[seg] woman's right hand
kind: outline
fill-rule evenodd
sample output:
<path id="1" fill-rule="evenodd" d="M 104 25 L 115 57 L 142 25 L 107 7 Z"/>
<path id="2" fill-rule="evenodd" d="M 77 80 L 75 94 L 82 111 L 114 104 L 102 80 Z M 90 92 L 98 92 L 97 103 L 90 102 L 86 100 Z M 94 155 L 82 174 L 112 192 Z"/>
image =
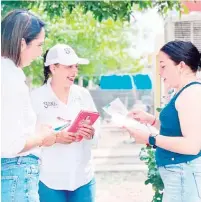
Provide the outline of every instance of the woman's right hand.
<path id="1" fill-rule="evenodd" d="M 56 134 L 56 143 L 67 144 L 69 144 L 76 141 L 76 134 L 74 133 L 68 132 L 64 130 L 65 131 L 62 131 Z"/>
<path id="2" fill-rule="evenodd" d="M 144 124 L 148 124 L 152 125 L 153 124 L 155 120 L 155 116 L 144 111 L 140 109 L 133 109 L 135 110 L 131 110 L 128 115 L 130 117 Z"/>
<path id="3" fill-rule="evenodd" d="M 45 125 L 37 125 L 37 135 L 39 139 L 39 146 L 42 146 L 47 147 L 51 146 L 56 143 L 67 144 L 69 144 L 75 141 L 76 139 L 76 137 L 74 133 L 71 133 L 67 132 L 64 130 L 57 133 L 55 133 L 55 132 L 51 126 Z"/>

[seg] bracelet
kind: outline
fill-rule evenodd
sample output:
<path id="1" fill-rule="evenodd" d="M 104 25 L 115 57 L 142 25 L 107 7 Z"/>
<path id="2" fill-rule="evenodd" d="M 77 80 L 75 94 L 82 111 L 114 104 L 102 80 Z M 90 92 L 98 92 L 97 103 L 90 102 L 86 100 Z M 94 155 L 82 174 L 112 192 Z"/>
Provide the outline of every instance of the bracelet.
<path id="1" fill-rule="evenodd" d="M 151 126 L 155 125 L 157 118 L 156 120 L 156 116 L 152 124 L 151 125 Z"/>

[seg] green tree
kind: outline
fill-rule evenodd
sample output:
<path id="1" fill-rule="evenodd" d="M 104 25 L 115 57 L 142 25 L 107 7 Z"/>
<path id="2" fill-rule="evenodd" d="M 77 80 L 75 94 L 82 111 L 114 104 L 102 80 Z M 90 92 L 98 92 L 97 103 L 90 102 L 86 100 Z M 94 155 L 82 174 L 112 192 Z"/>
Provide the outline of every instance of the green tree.
<path id="1" fill-rule="evenodd" d="M 66 43 L 74 47 L 81 57 L 86 57 L 90 59 L 90 64 L 87 66 L 81 66 L 79 71 L 81 75 L 98 75 L 110 72 L 125 72 L 121 69 L 129 69 L 129 72 L 135 73 L 144 67 L 139 65 L 139 60 L 134 60 L 128 53 L 128 49 L 131 43 L 128 39 L 126 31 L 130 30 L 130 25 L 128 21 L 130 17 L 131 12 L 135 10 L 141 10 L 156 6 L 157 6 L 159 12 L 164 13 L 169 9 L 174 7 L 179 8 L 179 2 L 159 1 L 77 1 L 29 1 L 2 1 L 2 17 L 9 11 L 18 8 L 28 9 L 40 15 L 43 20 L 47 23 L 47 37 L 44 49 L 45 50 L 58 43 Z M 43 79 L 42 68 L 42 60 L 40 59 L 32 63 L 31 68 L 26 68 L 25 71 L 27 75 L 31 78 L 33 85 L 37 85 L 41 84 Z"/>
<path id="2" fill-rule="evenodd" d="M 129 21 L 130 19 L 130 14 L 137 9 L 138 10 L 142 10 L 150 8 L 157 8 L 159 13 L 165 15 L 169 9 L 170 10 L 175 9 L 180 10 L 181 5 L 180 0 L 176 0 L 172 1 L 168 0 L 151 0 L 143 1 L 139 0 L 135 1 L 128 0 L 122 1 L 114 1 L 110 0 L 98 1 L 82 1 L 84 0 L 78 1 L 41 1 L 43 0 L 33 1 L 26 0 L 22 1 L 2 1 L 2 10 L 3 15 L 9 11 L 16 8 L 25 8 L 30 9 L 36 6 L 40 7 L 43 3 L 44 12 L 47 12 L 48 16 L 51 18 L 55 16 L 59 16 L 61 17 L 65 16 L 65 11 L 67 10 L 71 12 L 78 6 L 83 6 L 83 13 L 87 13 L 90 10 L 93 14 L 94 18 L 100 21 L 106 19 L 111 18 L 115 20 L 119 19 Z"/>
<path id="3" fill-rule="evenodd" d="M 41 17 L 47 24 L 47 35 L 44 48 L 44 51 L 58 43 L 63 43 L 71 45 L 76 51 L 80 57 L 85 57 L 90 60 L 90 64 L 86 66 L 80 66 L 79 75 L 87 75 L 89 78 L 95 75 L 97 76 L 93 78 L 96 80 L 98 75 L 116 72 L 128 72 L 133 73 L 138 72 L 144 67 L 139 62 L 140 59 L 135 59 L 129 55 L 128 50 L 131 44 L 130 40 L 127 36 L 128 32 L 131 28 L 129 22 L 120 20 L 113 21 L 115 20 L 109 18 L 100 22 L 95 20 L 91 12 L 83 13 L 83 7 L 78 6 L 70 13 L 67 9 L 62 18 L 59 15 L 49 20 L 49 16 L 43 13 L 43 7 L 34 6 L 31 10 L 41 16 Z M 43 80 L 43 68 L 42 59 L 40 58 L 31 64 L 31 67 L 25 69 L 26 74 L 31 78 L 33 85 L 41 85 Z"/>

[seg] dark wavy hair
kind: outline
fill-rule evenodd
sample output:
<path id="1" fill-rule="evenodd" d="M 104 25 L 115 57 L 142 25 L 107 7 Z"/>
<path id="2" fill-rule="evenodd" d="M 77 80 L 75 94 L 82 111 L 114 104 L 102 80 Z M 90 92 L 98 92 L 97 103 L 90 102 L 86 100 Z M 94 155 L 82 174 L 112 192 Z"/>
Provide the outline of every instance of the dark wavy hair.
<path id="1" fill-rule="evenodd" d="M 164 45 L 161 49 L 161 51 L 167 54 L 170 58 L 172 60 L 177 64 L 178 64 L 182 61 L 186 63 L 185 64 L 189 66 L 193 72 L 198 72 L 196 71 L 200 70 L 201 64 L 201 55 L 196 47 L 193 43 L 184 41 L 174 40 L 176 41 L 171 41 Z"/>

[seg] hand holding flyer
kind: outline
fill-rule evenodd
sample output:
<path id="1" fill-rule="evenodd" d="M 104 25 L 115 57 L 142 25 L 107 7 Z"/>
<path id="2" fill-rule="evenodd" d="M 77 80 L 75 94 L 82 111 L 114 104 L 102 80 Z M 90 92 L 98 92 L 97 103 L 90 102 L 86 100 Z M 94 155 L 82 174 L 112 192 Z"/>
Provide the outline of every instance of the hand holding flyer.
<path id="1" fill-rule="evenodd" d="M 111 116 L 111 118 L 112 122 L 116 124 L 119 127 L 126 127 L 129 129 L 135 128 L 136 129 L 142 130 L 148 132 L 153 131 L 157 130 L 156 129 L 150 126 L 145 125 L 133 119 L 128 117 L 128 111 L 124 105 L 119 98 L 117 98 L 110 103 L 104 107 L 103 108 L 104 111 Z"/>

